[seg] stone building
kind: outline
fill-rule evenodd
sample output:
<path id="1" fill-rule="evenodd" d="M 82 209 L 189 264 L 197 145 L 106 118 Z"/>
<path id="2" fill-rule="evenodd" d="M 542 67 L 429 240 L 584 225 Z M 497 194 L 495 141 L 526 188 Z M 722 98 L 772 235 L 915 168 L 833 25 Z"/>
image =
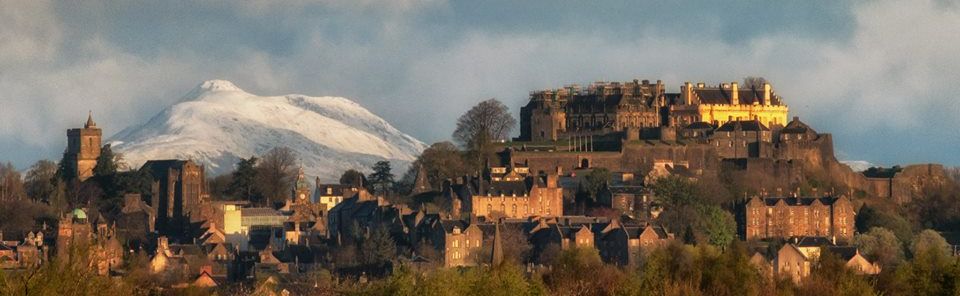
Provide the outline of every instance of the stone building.
<path id="1" fill-rule="evenodd" d="M 530 102 L 521 109 L 520 124 L 521 134 L 518 139 L 522 141 L 555 141 L 577 135 L 601 134 L 613 131 L 621 131 L 631 128 L 655 128 L 662 124 L 660 108 L 666 105 L 665 88 L 660 80 L 654 85 L 647 80 L 639 81 L 635 80 L 631 82 L 597 82 L 583 89 L 577 84 L 554 90 L 543 90 L 530 93 Z"/>
<path id="2" fill-rule="evenodd" d="M 461 212 L 480 217 L 494 217 L 525 218 L 533 216 L 549 217 L 563 215 L 563 189 L 558 184 L 558 174 L 532 175 L 527 167 L 492 167 L 487 177 L 475 180 L 476 192 L 467 201 L 459 200 L 454 200 L 455 207 L 462 207 Z"/>
<path id="3" fill-rule="evenodd" d="M 625 266 L 638 264 L 641 258 L 643 249 L 648 249 L 657 248 L 666 245 L 670 240 L 674 239 L 674 235 L 668 232 L 662 226 L 652 225 L 626 225 L 616 221 L 613 221 L 597 232 L 598 240 L 598 247 L 601 257 L 605 262 Z"/>
<path id="4" fill-rule="evenodd" d="M 837 246 L 834 240 L 823 237 L 794 237 L 778 251 L 773 264 L 773 272 L 777 277 L 786 278 L 798 283 L 812 272 L 812 268 L 821 257 L 828 252 L 842 260 L 845 266 L 860 275 L 876 275 L 881 271 L 880 267 L 862 256 L 857 248 L 852 246 Z"/>
<path id="5" fill-rule="evenodd" d="M 770 129 L 758 120 L 734 120 L 725 123 L 715 130 L 709 138 L 709 143 L 714 146 L 718 155 L 723 158 L 753 158 L 764 157 L 768 158 L 772 157 L 772 133 Z"/>
<path id="6" fill-rule="evenodd" d="M 810 236 L 833 237 L 846 241 L 852 240 L 855 228 L 855 211 L 852 203 L 846 196 L 834 197 L 753 197 L 746 202 L 743 212 L 745 219 L 740 229 L 747 239 L 784 238 L 798 236 Z"/>
<path id="7" fill-rule="evenodd" d="M 124 248 L 117 237 L 116 225 L 109 226 L 102 216 L 89 217 L 83 209 L 78 208 L 60 217 L 56 238 L 57 257 L 68 258 L 73 251 L 73 247 L 85 247 L 89 253 L 85 254 L 90 260 L 91 267 L 95 269 L 99 275 L 107 275 L 112 270 L 119 268 L 123 262 Z"/>
<path id="8" fill-rule="evenodd" d="M 766 82 L 761 88 L 740 88 L 737 82 L 715 86 L 707 86 L 701 82 L 695 86 L 687 81 L 681 88 L 680 99 L 669 106 L 669 126 L 684 126 L 697 122 L 705 122 L 716 126 L 720 126 L 730 121 L 756 120 L 768 127 L 775 126 L 782 126 L 787 123 L 788 107 L 783 103 L 782 98 L 775 94 L 770 85 Z"/>
<path id="9" fill-rule="evenodd" d="M 80 181 L 83 181 L 93 176 L 93 169 L 96 165 L 101 152 L 102 130 L 98 128 L 92 118 L 92 114 L 89 114 L 86 122 L 83 128 L 70 129 L 67 131 L 68 143 L 63 160 L 65 162 L 66 170 Z"/>
<path id="10" fill-rule="evenodd" d="M 143 165 L 141 170 L 149 170 L 153 179 L 151 193 L 151 204 L 157 213 L 155 227 L 162 234 L 177 237 L 184 235 L 187 225 L 191 222 L 191 218 L 200 218 L 199 210 L 201 203 L 205 202 L 207 198 L 205 187 L 206 182 L 204 166 L 189 160 L 150 160 Z"/>
<path id="11" fill-rule="evenodd" d="M 340 184 L 322 184 L 318 176 L 315 181 L 314 202 L 324 204 L 327 209 L 331 209 L 344 200 L 359 193 L 360 188 L 356 186 Z"/>

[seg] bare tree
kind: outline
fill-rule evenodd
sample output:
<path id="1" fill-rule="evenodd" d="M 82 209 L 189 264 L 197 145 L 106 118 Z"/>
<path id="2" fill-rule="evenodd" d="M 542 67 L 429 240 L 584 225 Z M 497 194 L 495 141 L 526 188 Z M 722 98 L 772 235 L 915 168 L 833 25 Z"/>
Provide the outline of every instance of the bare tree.
<path id="1" fill-rule="evenodd" d="M 21 175 L 11 163 L 7 162 L 6 164 L 0 164 L 0 200 L 10 201 L 11 200 L 19 200 L 25 196 L 23 181 Z"/>
<path id="2" fill-rule="evenodd" d="M 768 82 L 765 78 L 757 76 L 758 77 L 752 76 L 748 76 L 743 79 L 743 88 L 746 89 L 763 89 L 763 85 Z"/>
<path id="3" fill-rule="evenodd" d="M 296 152 L 287 147 L 275 147 L 262 156 L 257 166 L 259 179 L 258 183 L 262 193 L 267 196 L 267 200 L 276 203 L 282 203 L 287 196 L 285 195 L 291 187 L 297 172 L 297 157 Z"/>
<path id="4" fill-rule="evenodd" d="M 31 167 L 26 174 L 25 183 L 26 194 L 34 200 L 39 201 L 49 201 L 51 196 L 54 195 L 57 188 L 57 164 L 49 160 L 40 160 Z"/>
<path id="5" fill-rule="evenodd" d="M 456 129 L 453 134 L 454 140 L 467 150 L 472 157 L 470 158 L 477 160 L 476 166 L 482 165 L 483 158 L 493 152 L 491 150 L 493 141 L 506 140 L 512 130 L 516 124 L 516 120 L 510 115 L 508 107 L 495 99 L 490 99 L 481 102 L 462 115 L 458 120 Z"/>

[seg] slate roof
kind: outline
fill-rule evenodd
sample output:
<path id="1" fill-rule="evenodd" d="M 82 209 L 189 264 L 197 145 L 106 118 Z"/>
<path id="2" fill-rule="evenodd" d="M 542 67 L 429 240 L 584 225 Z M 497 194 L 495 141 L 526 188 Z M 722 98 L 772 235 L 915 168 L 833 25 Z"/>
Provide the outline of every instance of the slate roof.
<path id="1" fill-rule="evenodd" d="M 781 131 L 781 133 L 794 134 L 804 134 L 808 132 L 817 133 L 806 124 L 800 121 L 798 117 L 794 117 L 792 121 L 787 124 Z"/>
<path id="2" fill-rule="evenodd" d="M 789 206 L 798 206 L 796 205 L 808 206 L 812 204 L 815 200 L 819 200 L 821 204 L 829 206 L 833 204 L 839 198 L 833 197 L 764 197 L 763 200 L 766 206 L 775 206 L 781 199 Z"/>
<path id="3" fill-rule="evenodd" d="M 828 237 L 816 236 L 800 236 L 796 237 L 792 237 L 787 241 L 791 242 L 798 247 L 808 247 L 829 246 L 833 246 L 834 244 L 832 240 Z"/>
<path id="4" fill-rule="evenodd" d="M 514 195 L 518 196 L 522 196 L 528 192 L 527 182 L 523 181 L 496 181 L 488 183 L 486 190 L 487 195 L 493 196 L 497 196 L 501 195 L 510 196 Z"/>
<path id="5" fill-rule="evenodd" d="M 731 104 L 731 89 L 711 88 L 694 88 L 693 90 L 698 98 L 699 97 L 701 104 Z M 763 104 L 763 89 L 740 88 L 738 100 L 741 105 L 756 104 Z M 771 96 L 771 105 L 781 105 L 782 103 L 777 96 Z"/>
<path id="6" fill-rule="evenodd" d="M 690 124 L 684 127 L 683 128 L 683 129 L 694 130 L 711 130 L 715 128 L 712 124 L 705 122 L 699 121 Z"/>
<path id="7" fill-rule="evenodd" d="M 735 131 L 769 131 L 769 128 L 765 126 L 757 120 L 749 120 L 745 121 L 729 121 L 720 126 L 716 131 L 720 132 Z"/>
<path id="8" fill-rule="evenodd" d="M 858 253 L 858 249 L 853 246 L 829 246 L 826 250 L 836 255 L 845 261 L 848 261 L 854 257 Z"/>

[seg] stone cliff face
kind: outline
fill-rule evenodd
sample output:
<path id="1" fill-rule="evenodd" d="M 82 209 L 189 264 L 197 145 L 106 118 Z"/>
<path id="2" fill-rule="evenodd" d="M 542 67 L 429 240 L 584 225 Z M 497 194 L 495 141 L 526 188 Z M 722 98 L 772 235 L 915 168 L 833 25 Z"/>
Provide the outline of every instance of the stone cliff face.
<path id="1" fill-rule="evenodd" d="M 733 183 L 748 192 L 765 192 L 771 195 L 789 195 L 801 188 L 806 189 L 802 194 L 818 195 L 830 193 L 847 195 L 852 198 L 865 196 L 889 199 L 902 202 L 919 193 L 924 185 L 941 183 L 949 178 L 941 165 L 918 165 L 908 166 L 892 178 L 868 178 L 835 159 L 831 134 L 817 134 L 817 138 L 804 141 L 785 141 L 771 145 L 770 157 L 730 159 L 723 159 L 718 157 L 713 145 L 706 143 L 659 141 L 625 141 L 619 151 L 594 152 L 541 150 L 537 151 L 520 149 L 508 150 L 504 154 L 503 164 L 527 166 L 533 171 L 553 171 L 560 166 L 565 172 L 580 168 L 601 167 L 614 171 L 638 172 L 658 161 L 687 166 L 693 172 L 710 177 L 715 176 L 722 180 Z"/>

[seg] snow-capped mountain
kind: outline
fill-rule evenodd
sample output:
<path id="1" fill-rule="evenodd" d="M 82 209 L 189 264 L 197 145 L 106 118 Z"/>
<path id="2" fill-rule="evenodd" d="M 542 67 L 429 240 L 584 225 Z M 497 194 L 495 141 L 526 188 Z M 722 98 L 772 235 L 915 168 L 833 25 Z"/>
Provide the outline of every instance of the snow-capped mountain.
<path id="1" fill-rule="evenodd" d="M 870 168 L 870 167 L 874 167 L 877 166 L 877 165 L 867 161 L 859 160 L 848 160 L 846 161 L 839 161 L 842 163 L 846 165 L 856 172 L 862 172 Z"/>
<path id="2" fill-rule="evenodd" d="M 394 128 L 388 123 L 353 101 L 340 97 L 311 97 L 303 95 L 259 96 L 247 93 L 227 80 L 211 80 L 202 83 L 189 93 L 179 102 L 167 108 L 143 124 L 126 128 L 108 140 L 116 152 L 122 153 L 127 164 L 135 168 L 152 159 L 190 159 L 205 164 L 209 176 L 231 172 L 239 159 L 262 154 L 277 146 L 286 146 L 297 152 L 306 173 L 326 181 L 336 181 L 347 168 L 367 171 L 376 161 L 389 160 L 393 166 L 395 174 L 401 174 L 425 147 L 422 142 Z"/>

